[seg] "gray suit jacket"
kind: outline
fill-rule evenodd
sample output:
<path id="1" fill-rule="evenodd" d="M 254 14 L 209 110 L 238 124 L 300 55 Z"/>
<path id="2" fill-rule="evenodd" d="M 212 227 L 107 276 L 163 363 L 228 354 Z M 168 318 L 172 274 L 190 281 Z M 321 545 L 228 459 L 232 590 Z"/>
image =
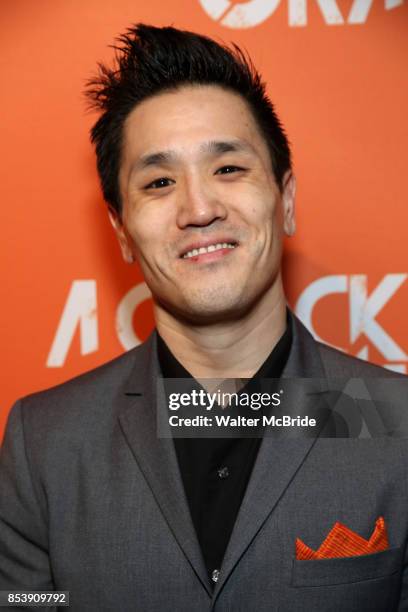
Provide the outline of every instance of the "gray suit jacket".
<path id="1" fill-rule="evenodd" d="M 212 592 L 189 512 L 172 440 L 156 437 L 156 380 L 159 373 L 154 332 L 146 343 L 103 366 L 59 386 L 17 401 L 11 412 L 0 457 L 0 590 L 70 590 L 71 611 L 152 612 L 306 612 L 384 612 L 408 610 L 407 541 L 408 519 L 408 443 L 404 438 L 347 439 L 264 437 L 225 556 L 217 584 Z M 293 315 L 293 345 L 283 377 L 386 377 L 392 374 L 317 343 Z M 307 561 L 295 560 L 296 537 L 317 549 L 337 520 L 368 539 L 380 515 L 386 519 L 390 550 L 363 556 Z M 295 400 L 301 413 L 306 399 L 299 395 Z"/>

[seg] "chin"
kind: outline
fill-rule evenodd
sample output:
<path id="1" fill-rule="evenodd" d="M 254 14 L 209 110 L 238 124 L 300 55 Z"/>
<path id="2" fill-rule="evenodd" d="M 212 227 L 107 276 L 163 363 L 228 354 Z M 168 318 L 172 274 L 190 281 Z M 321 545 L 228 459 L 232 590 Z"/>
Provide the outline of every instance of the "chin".
<path id="1" fill-rule="evenodd" d="M 203 325 L 221 323 L 228 320 L 240 319 L 252 306 L 252 301 L 248 299 L 248 296 L 242 296 L 228 299 L 224 296 L 222 300 L 218 294 L 217 300 L 203 301 L 188 301 L 182 314 L 183 318 L 194 323 Z"/>

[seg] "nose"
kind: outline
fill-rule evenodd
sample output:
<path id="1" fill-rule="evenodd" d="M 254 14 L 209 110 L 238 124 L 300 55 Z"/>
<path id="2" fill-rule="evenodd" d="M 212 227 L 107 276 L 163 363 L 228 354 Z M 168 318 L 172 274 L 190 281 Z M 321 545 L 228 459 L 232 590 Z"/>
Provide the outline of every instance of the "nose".
<path id="1" fill-rule="evenodd" d="M 182 191 L 179 193 L 177 215 L 177 224 L 180 229 L 184 229 L 188 227 L 202 227 L 207 226 L 216 221 L 223 220 L 227 217 L 227 209 L 208 182 L 197 176 L 184 179 Z"/>

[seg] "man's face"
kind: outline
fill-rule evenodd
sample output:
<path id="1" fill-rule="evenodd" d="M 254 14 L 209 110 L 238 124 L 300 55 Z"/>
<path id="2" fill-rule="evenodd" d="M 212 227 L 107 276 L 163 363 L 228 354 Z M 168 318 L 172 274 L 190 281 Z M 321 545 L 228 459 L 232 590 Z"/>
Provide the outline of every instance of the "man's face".
<path id="1" fill-rule="evenodd" d="M 294 230 L 293 207 L 294 179 L 287 175 L 282 195 L 275 181 L 267 146 L 244 100 L 239 96 L 215 86 L 189 86 L 148 99 L 137 106 L 128 117 L 124 129 L 123 155 L 119 179 L 123 203 L 122 220 L 110 213 L 126 261 L 137 258 L 156 303 L 177 316 L 199 323 L 220 321 L 239 316 L 255 305 L 259 298 L 278 284 L 283 233 L 292 234 Z"/>

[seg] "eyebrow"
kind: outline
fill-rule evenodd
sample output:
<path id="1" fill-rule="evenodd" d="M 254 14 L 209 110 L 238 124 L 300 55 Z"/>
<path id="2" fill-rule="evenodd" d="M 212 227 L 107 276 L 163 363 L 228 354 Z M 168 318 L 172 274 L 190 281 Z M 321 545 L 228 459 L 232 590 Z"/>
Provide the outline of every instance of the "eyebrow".
<path id="1" fill-rule="evenodd" d="M 204 143 L 200 147 L 200 152 L 210 154 L 217 155 L 230 152 L 248 152 L 255 153 L 254 149 L 252 145 L 244 140 L 238 139 L 226 141 L 211 141 Z"/>
<path id="2" fill-rule="evenodd" d="M 256 153 L 252 145 L 244 140 L 238 139 L 226 141 L 209 141 L 201 144 L 199 148 L 200 153 L 215 156 L 230 152 L 243 152 Z M 138 159 L 131 171 L 132 173 L 137 170 L 142 170 L 152 166 L 160 166 L 173 164 L 178 160 L 179 156 L 174 150 L 166 150 L 145 155 Z"/>

